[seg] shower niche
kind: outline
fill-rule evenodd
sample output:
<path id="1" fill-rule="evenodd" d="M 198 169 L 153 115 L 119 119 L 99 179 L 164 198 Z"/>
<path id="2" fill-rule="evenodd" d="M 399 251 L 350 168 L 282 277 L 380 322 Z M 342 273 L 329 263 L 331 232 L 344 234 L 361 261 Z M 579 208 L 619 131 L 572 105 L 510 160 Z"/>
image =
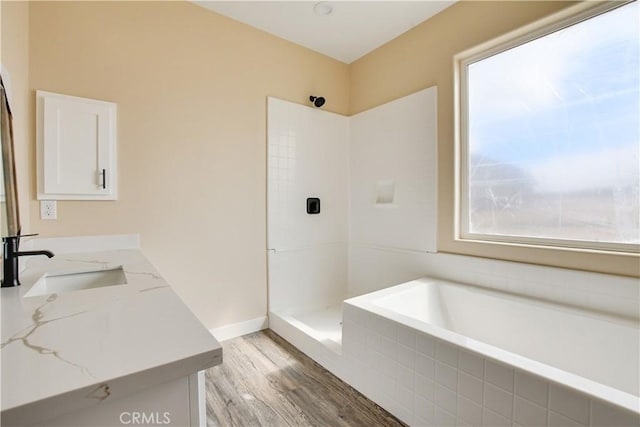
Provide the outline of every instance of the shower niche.
<path id="1" fill-rule="evenodd" d="M 432 87 L 349 117 L 270 97 L 268 101 L 268 186 L 267 190 L 269 323 L 272 329 L 322 363 L 322 352 L 341 353 L 342 339 L 342 302 L 348 298 L 397 284 L 382 280 L 371 283 L 367 271 L 367 251 L 385 249 L 418 253 L 436 252 L 436 177 L 437 152 L 436 109 L 437 89 Z M 314 354 L 308 343 L 318 346 Z"/>

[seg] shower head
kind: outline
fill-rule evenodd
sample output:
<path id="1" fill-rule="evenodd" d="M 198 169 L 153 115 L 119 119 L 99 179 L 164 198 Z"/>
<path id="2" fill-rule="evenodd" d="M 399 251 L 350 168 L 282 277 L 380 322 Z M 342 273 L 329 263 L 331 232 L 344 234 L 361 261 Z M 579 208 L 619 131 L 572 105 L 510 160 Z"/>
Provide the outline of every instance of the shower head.
<path id="1" fill-rule="evenodd" d="M 316 108 L 318 108 L 322 107 L 325 103 L 325 98 L 323 97 L 310 96 L 309 98 L 310 100 Z"/>

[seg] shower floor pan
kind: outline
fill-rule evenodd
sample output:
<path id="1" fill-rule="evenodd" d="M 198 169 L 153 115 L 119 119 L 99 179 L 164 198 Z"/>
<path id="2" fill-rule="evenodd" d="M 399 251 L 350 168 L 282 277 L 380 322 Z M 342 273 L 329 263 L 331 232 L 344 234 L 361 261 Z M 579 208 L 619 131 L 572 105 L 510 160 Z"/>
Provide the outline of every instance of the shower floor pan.
<path id="1" fill-rule="evenodd" d="M 342 300 L 326 307 L 313 309 L 297 313 L 273 312 L 270 313 L 270 328 L 294 344 L 300 343 L 300 339 L 306 341 L 310 338 L 316 341 L 334 353 L 341 354 L 342 340 Z M 300 333 L 304 334 L 307 338 L 300 336 Z M 306 353 L 304 344 L 302 350 Z M 292 334 L 295 338 L 291 341 Z"/>

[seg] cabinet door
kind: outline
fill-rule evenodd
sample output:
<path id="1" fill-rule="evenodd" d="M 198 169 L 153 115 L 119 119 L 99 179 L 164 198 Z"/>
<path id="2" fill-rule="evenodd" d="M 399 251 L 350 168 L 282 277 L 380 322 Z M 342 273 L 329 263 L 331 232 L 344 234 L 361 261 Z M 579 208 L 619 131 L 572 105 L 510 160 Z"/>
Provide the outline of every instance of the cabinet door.
<path id="1" fill-rule="evenodd" d="M 116 107 L 113 103 L 38 91 L 38 118 L 39 122 L 38 137 L 38 199 L 74 199 L 78 200 L 95 199 L 112 200 L 116 198 Z"/>

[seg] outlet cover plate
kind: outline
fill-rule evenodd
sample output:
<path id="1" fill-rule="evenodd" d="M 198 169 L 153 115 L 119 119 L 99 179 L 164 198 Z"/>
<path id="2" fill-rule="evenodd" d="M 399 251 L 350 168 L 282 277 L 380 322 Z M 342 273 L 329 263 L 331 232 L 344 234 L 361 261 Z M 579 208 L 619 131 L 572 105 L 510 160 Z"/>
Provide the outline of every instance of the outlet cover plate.
<path id="1" fill-rule="evenodd" d="M 41 220 L 53 220 L 57 219 L 57 200 L 40 200 L 40 214 Z"/>

